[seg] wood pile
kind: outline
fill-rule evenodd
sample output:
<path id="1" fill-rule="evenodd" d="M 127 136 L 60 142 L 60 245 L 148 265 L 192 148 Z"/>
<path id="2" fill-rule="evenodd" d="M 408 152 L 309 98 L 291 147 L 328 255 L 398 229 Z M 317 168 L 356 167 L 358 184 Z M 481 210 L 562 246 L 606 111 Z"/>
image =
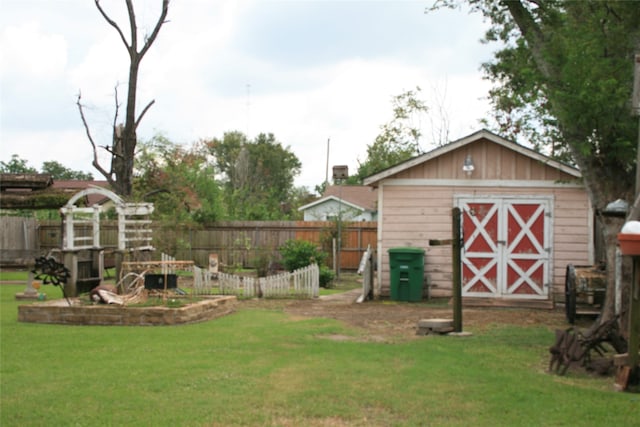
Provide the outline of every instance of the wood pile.
<path id="1" fill-rule="evenodd" d="M 584 333 L 574 327 L 563 330 L 556 330 L 556 341 L 549 349 L 550 355 L 549 372 L 554 372 L 560 375 L 564 375 L 573 363 L 580 362 L 583 367 L 589 371 L 597 372 L 603 375 L 608 374 L 613 365 L 613 358 L 605 358 L 605 353 L 611 348 L 618 354 L 626 352 L 627 342 L 620 333 L 618 325 L 618 319 L 615 318 L 601 324 L 591 332 Z M 594 359 L 594 353 L 601 357 Z"/>

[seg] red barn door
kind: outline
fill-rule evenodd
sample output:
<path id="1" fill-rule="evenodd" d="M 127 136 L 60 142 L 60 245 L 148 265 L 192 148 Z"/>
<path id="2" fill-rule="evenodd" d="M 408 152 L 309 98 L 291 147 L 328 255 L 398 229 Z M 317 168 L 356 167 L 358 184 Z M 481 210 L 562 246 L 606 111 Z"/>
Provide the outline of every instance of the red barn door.
<path id="1" fill-rule="evenodd" d="M 551 203 L 549 199 L 508 197 L 496 198 L 491 197 L 481 198 L 458 198 L 458 205 L 462 211 L 463 246 L 462 269 L 463 295 L 479 297 L 547 298 L 550 280 L 551 248 Z"/>

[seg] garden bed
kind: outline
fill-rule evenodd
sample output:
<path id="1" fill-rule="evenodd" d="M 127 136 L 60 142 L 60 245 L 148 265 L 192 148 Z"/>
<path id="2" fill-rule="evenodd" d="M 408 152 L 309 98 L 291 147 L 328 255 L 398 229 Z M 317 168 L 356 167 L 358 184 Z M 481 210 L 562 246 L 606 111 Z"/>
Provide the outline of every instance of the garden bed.
<path id="1" fill-rule="evenodd" d="M 18 321 L 23 322 L 53 324 L 82 325 L 91 325 L 146 326 L 157 326 L 186 324 L 206 321 L 229 314 L 234 311 L 237 300 L 235 296 L 212 296 L 212 297 L 176 308 L 161 306 L 147 306 L 143 307 L 110 305 L 102 304 L 88 305 L 77 299 L 70 299 L 71 306 L 64 299 L 18 306 Z"/>

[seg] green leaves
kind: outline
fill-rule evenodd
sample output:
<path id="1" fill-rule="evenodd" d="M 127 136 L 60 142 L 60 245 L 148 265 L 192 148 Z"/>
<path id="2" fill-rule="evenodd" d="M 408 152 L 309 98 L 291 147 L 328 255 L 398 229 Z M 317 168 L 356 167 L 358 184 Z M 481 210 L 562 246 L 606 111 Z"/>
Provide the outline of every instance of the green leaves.
<path id="1" fill-rule="evenodd" d="M 187 147 L 175 144 L 162 135 L 157 135 L 150 141 L 141 144 L 136 165 L 136 197 L 155 203 L 157 216 L 173 222 L 190 222 L 201 223 L 227 219 L 240 220 L 274 220 L 287 219 L 298 212 L 291 207 L 291 202 L 304 197 L 294 187 L 294 178 L 300 172 L 301 164 L 297 157 L 286 147 L 276 140 L 273 134 L 260 134 L 251 142 L 241 132 L 228 132 L 223 138 L 199 142 Z"/>
<path id="2" fill-rule="evenodd" d="M 485 39 L 504 43 L 504 47 L 496 52 L 493 61 L 482 65 L 486 77 L 495 84 L 489 95 L 493 106 L 493 124 L 503 136 L 516 140 L 524 140 L 564 161 L 572 160 L 584 173 L 590 187 L 589 176 L 598 177 L 598 188 L 591 186 L 596 205 L 600 205 L 618 197 L 624 197 L 633 186 L 637 131 L 637 121 L 629 114 L 633 77 L 633 58 L 640 35 L 640 10 L 635 2 L 599 1 L 563 2 L 551 0 L 541 2 L 526 0 L 503 2 L 488 0 L 468 0 L 473 9 L 482 13 L 494 24 Z"/>
<path id="3" fill-rule="evenodd" d="M 381 126 L 381 131 L 372 144 L 367 147 L 367 159 L 359 165 L 357 173 L 350 181 L 361 182 L 364 178 L 417 155 L 421 152 L 419 141 L 422 135 L 420 129 L 420 119 L 428 110 L 426 103 L 419 98 L 420 88 L 416 86 L 416 89 L 407 91 L 393 98 L 392 103 L 394 116 L 389 122 Z"/>
<path id="4" fill-rule="evenodd" d="M 37 173 L 36 169 L 27 165 L 27 160 L 20 158 L 17 154 L 13 154 L 10 161 L 6 162 L 0 160 L 0 173 Z"/>
<path id="5" fill-rule="evenodd" d="M 139 144 L 142 148 L 138 156 L 135 186 L 135 191 L 138 198 L 155 203 L 155 216 L 174 222 L 195 222 L 199 223 L 221 219 L 224 215 L 224 208 L 221 191 L 215 177 L 215 169 L 204 146 L 197 143 L 190 148 L 186 148 L 173 143 L 161 135 L 157 135 L 150 141 Z"/>
<path id="6" fill-rule="evenodd" d="M 28 161 L 19 157 L 17 154 L 13 154 L 9 162 L 0 161 L 0 173 L 11 173 L 20 174 L 25 173 L 29 174 L 34 173 L 50 174 L 54 180 L 93 180 L 92 174 L 80 171 L 75 171 L 66 167 L 57 161 L 47 161 L 43 162 L 40 172 L 28 165 Z"/>
<path id="7" fill-rule="evenodd" d="M 205 143 L 210 154 L 214 156 L 216 165 L 221 174 L 224 192 L 224 199 L 230 218 L 241 220 L 273 220 L 286 219 L 290 216 L 289 203 L 295 192 L 293 179 L 300 173 L 301 163 L 289 147 L 285 147 L 271 134 L 259 134 L 253 141 L 249 141 L 245 135 L 239 132 L 226 132 L 222 140 L 214 139 Z"/>

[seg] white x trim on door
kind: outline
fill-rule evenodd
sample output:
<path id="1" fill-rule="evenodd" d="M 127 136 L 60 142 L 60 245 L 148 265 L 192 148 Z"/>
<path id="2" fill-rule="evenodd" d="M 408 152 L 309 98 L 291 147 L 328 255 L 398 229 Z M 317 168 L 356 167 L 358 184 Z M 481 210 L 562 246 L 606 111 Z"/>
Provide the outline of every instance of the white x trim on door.
<path id="1" fill-rule="evenodd" d="M 462 211 L 463 233 L 464 241 L 462 259 L 463 295 L 486 297 L 509 297 L 542 299 L 548 297 L 551 267 L 551 235 L 552 201 L 550 197 L 472 197 L 458 196 L 456 202 Z"/>

